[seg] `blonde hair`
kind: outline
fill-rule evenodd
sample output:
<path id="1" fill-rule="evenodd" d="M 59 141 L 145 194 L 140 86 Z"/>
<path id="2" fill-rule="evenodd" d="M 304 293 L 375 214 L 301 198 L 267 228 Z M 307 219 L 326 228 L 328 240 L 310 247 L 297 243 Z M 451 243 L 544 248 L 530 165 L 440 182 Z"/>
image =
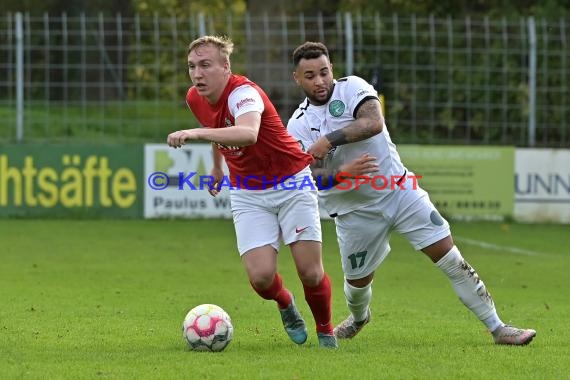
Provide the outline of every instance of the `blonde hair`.
<path id="1" fill-rule="evenodd" d="M 195 49 L 199 47 L 207 45 L 211 45 L 215 47 L 219 50 L 221 56 L 228 62 L 231 54 L 232 54 L 234 45 L 230 38 L 225 36 L 202 36 L 195 40 L 190 43 L 188 49 L 188 55 Z"/>

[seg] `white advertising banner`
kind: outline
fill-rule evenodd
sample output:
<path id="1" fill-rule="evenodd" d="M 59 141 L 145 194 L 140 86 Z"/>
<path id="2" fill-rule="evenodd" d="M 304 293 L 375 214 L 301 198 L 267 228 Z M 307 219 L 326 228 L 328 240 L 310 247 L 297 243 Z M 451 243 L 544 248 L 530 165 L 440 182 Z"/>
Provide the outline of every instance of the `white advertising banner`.
<path id="1" fill-rule="evenodd" d="M 208 182 L 213 163 L 210 144 L 190 144 L 178 149 L 171 148 L 164 144 L 146 144 L 144 152 L 145 161 L 144 168 L 145 189 L 144 194 L 144 218 L 174 217 L 189 218 L 231 218 L 229 191 L 225 189 L 214 198 L 208 192 Z"/>
<path id="2" fill-rule="evenodd" d="M 166 144 L 146 144 L 144 151 L 144 218 L 176 217 L 187 218 L 231 218 L 229 190 L 225 189 L 215 198 L 208 193 L 208 179 L 212 166 L 211 146 L 207 144 L 190 144 L 180 149 L 169 148 Z M 514 198 L 514 217 L 517 222 L 535 222 L 570 223 L 570 150 L 550 149 L 515 149 Z M 320 216 L 328 218 L 322 207 Z M 223 166 L 227 174 L 227 167 Z"/>
<path id="3" fill-rule="evenodd" d="M 570 223 L 570 150 L 550 149 L 517 149 L 515 153 L 515 203 L 514 214 L 515 220 L 523 222 L 537 222 Z"/>

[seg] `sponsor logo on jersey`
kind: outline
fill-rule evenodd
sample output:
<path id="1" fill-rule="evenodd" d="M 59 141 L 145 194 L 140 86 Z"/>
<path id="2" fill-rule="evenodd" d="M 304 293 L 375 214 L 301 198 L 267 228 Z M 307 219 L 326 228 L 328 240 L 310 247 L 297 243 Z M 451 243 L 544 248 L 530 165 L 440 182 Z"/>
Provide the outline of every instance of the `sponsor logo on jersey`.
<path id="1" fill-rule="evenodd" d="M 215 144 L 218 149 L 225 152 L 232 151 L 238 151 L 242 148 L 238 146 L 230 146 L 215 142 L 214 144 Z M 234 154 L 235 156 L 235 153 Z M 241 156 L 241 153 L 240 154 Z"/>
<path id="2" fill-rule="evenodd" d="M 329 105 L 329 110 L 330 114 L 334 117 L 340 117 L 343 113 L 345 109 L 345 104 L 340 100 L 333 100 Z"/>
<path id="3" fill-rule="evenodd" d="M 238 110 L 242 107 L 256 103 L 254 102 L 256 101 L 252 98 L 245 98 L 236 103 L 236 106 Z"/>
<path id="4" fill-rule="evenodd" d="M 360 89 L 356 95 L 356 97 L 359 97 L 370 93 L 370 91 L 366 89 L 361 89 L 361 91 Z"/>

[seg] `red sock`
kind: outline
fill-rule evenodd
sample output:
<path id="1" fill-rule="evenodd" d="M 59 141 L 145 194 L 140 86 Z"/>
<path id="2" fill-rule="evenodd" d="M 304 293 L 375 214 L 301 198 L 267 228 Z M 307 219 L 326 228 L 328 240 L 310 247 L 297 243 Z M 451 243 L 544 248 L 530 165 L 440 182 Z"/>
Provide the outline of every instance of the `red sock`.
<path id="1" fill-rule="evenodd" d="M 305 298 L 311 310 L 315 320 L 317 332 L 329 334 L 333 334 L 332 311 L 331 299 L 332 297 L 331 286 L 330 281 L 326 273 L 325 273 L 320 283 L 315 287 L 308 287 L 304 285 Z"/>
<path id="2" fill-rule="evenodd" d="M 254 285 L 250 283 L 253 289 L 263 298 L 267 300 L 275 300 L 277 303 L 280 309 L 284 309 L 289 306 L 292 300 L 290 292 L 284 287 L 282 282 L 282 278 L 279 273 L 276 273 L 272 283 L 267 289 L 257 289 Z"/>

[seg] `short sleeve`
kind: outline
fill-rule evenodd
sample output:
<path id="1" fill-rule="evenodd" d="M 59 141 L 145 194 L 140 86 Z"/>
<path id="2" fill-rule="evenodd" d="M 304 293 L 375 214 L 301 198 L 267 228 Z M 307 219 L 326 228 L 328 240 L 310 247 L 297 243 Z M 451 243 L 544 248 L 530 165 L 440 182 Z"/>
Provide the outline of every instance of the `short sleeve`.
<path id="1" fill-rule="evenodd" d="M 230 112 L 234 118 L 236 118 L 246 113 L 254 111 L 261 113 L 264 111 L 264 103 L 258 91 L 253 87 L 249 85 L 243 85 L 238 87 L 232 91 L 228 98 L 228 104 Z"/>
<path id="2" fill-rule="evenodd" d="M 374 98 L 378 99 L 378 95 L 374 87 L 367 82 L 363 79 L 359 77 L 355 76 L 351 76 L 348 81 L 346 90 L 345 94 L 348 108 L 350 109 L 354 118 L 356 117 L 356 113 L 360 105 L 365 101 L 369 99 Z"/>

